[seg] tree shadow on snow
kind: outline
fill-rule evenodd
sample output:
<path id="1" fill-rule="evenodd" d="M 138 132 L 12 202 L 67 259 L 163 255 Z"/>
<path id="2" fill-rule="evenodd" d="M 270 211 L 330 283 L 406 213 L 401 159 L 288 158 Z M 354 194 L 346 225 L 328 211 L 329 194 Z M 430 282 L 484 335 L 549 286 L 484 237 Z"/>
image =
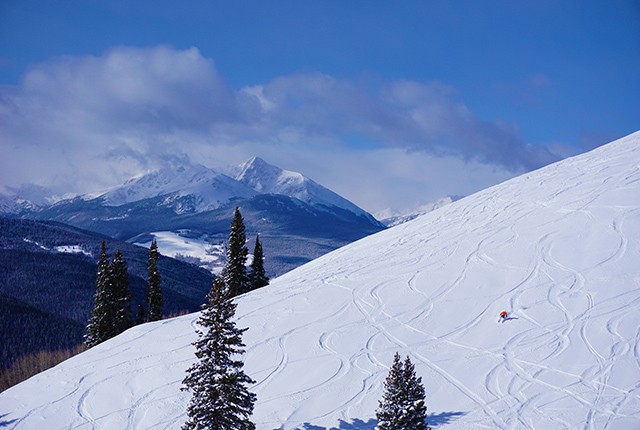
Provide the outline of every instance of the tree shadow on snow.
<path id="1" fill-rule="evenodd" d="M 2 414 L 4 415 L 0 415 L 0 427 L 7 427 L 17 421 L 17 419 L 9 420 L 5 421 L 4 418 L 9 414 Z"/>
<path id="2" fill-rule="evenodd" d="M 443 425 L 444 424 L 448 424 L 460 417 L 466 414 L 463 412 L 456 412 L 450 411 L 448 412 L 440 412 L 442 413 L 428 415 L 427 422 L 430 427 Z"/>
<path id="3" fill-rule="evenodd" d="M 359 419 L 355 419 L 350 423 L 340 419 L 338 427 L 331 427 L 329 428 L 308 423 L 304 423 L 304 425 L 296 430 L 375 430 L 378 421 L 372 418 L 365 422 L 365 421 Z M 427 425 L 431 428 L 450 423 L 454 421 L 465 414 L 465 412 L 458 412 L 450 411 L 427 415 Z"/>
<path id="4" fill-rule="evenodd" d="M 343 420 L 339 420 L 339 426 L 329 428 L 321 426 L 314 425 L 310 423 L 304 423 L 303 426 L 295 430 L 374 430 L 377 424 L 377 420 L 372 418 L 365 422 L 365 421 L 359 419 L 355 419 L 350 423 Z"/>

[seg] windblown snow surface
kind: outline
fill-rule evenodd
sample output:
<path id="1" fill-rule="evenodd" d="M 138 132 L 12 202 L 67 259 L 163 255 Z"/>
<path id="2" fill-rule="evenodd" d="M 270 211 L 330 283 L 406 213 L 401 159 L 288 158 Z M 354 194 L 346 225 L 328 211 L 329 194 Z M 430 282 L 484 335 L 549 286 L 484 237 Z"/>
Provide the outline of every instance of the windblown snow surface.
<path id="1" fill-rule="evenodd" d="M 640 429 L 640 132 L 585 154 L 560 162 L 463 199 L 411 221 L 341 248 L 272 281 L 270 286 L 238 298 L 238 327 L 247 327 L 245 370 L 256 382 L 252 388 L 258 399 L 253 417 L 258 429 L 373 429 L 383 383 L 395 352 L 410 356 L 425 384 L 430 427 L 441 429 Z M 197 313 L 134 328 L 0 394 L 0 427 L 19 429 L 178 429 L 186 419 L 185 410 L 191 393 L 179 391 L 185 371 L 194 360 L 195 325 Z M 498 324 L 497 317 L 501 310 L 509 311 L 509 320 Z"/>

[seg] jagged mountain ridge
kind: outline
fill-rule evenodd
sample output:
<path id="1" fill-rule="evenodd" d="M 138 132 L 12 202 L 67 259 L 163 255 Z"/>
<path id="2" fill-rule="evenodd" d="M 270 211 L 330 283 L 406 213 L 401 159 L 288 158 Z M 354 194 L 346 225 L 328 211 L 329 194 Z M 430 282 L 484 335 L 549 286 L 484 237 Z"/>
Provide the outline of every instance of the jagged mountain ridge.
<path id="1" fill-rule="evenodd" d="M 258 193 L 265 194 L 279 194 L 293 197 L 306 203 L 315 206 L 338 207 L 362 216 L 368 217 L 375 221 L 373 217 L 365 211 L 339 195 L 297 172 L 288 171 L 269 164 L 259 157 L 254 157 L 242 165 L 236 179 L 250 187 Z"/>
<path id="2" fill-rule="evenodd" d="M 226 175 L 201 165 L 182 165 L 163 168 L 126 182 L 123 186 L 117 187 L 99 196 L 105 206 L 119 206 L 153 198 L 163 197 L 158 201 L 158 205 L 171 208 L 178 214 L 185 213 L 197 213 L 218 208 L 226 204 L 233 198 L 250 198 L 257 194 L 254 190 Z M 84 200 L 91 200 L 86 195 Z"/>
<path id="3" fill-rule="evenodd" d="M 605 146 L 500 184 L 407 222 L 346 246 L 273 280 L 271 285 L 239 297 L 236 317 L 239 327 L 247 327 L 245 370 L 257 382 L 252 387 L 258 399 L 253 418 L 258 430 L 282 429 L 353 428 L 372 430 L 383 384 L 395 352 L 410 356 L 426 387 L 429 426 L 441 429 L 576 429 L 636 430 L 640 422 L 640 268 L 637 264 L 640 248 L 640 132 Z M 140 429 L 159 427 L 178 430 L 186 419 L 186 406 L 191 394 L 180 391 L 180 382 L 194 358 L 195 323 L 197 314 L 137 327 L 0 394 L 9 430 L 37 428 L 44 420 L 52 430 L 73 427 Z M 496 321 L 501 310 L 510 312 L 504 324 Z"/>

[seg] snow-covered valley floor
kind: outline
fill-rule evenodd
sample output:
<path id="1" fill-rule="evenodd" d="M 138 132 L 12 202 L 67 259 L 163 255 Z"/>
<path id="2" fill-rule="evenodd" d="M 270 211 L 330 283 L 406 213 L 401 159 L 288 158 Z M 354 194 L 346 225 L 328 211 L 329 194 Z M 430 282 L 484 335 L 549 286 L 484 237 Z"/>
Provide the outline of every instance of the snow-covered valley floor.
<path id="1" fill-rule="evenodd" d="M 640 132 L 585 154 L 563 161 L 470 196 L 409 222 L 341 248 L 272 281 L 272 285 L 238 298 L 237 326 L 250 328 L 244 335 L 246 373 L 256 380 L 257 403 L 253 419 L 259 429 L 372 429 L 382 385 L 395 352 L 410 356 L 426 388 L 429 425 L 438 429 L 640 429 Z M 179 429 L 186 418 L 185 412 L 190 393 L 180 391 L 182 377 L 193 360 L 195 314 L 136 327 L 0 394 L 0 428 L 18 429 Z M 507 321 L 498 324 L 498 315 L 503 309 L 510 313 Z"/>

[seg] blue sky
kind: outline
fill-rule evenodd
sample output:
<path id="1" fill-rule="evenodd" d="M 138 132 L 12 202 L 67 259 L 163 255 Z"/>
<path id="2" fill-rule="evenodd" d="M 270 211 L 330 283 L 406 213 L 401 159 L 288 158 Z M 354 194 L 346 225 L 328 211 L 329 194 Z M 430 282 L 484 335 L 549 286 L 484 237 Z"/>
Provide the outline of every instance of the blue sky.
<path id="1" fill-rule="evenodd" d="M 58 194 L 94 191 L 178 157 L 214 167 L 235 164 L 255 154 L 283 168 L 298 170 L 373 212 L 389 207 L 410 208 L 448 194 L 464 195 L 564 157 L 576 154 L 638 130 L 640 88 L 640 2 L 636 1 L 197 1 L 52 1 L 6 0 L 0 3 L 0 139 L 7 155 L 0 163 L 0 184 L 6 188 L 29 182 L 52 187 Z"/>

